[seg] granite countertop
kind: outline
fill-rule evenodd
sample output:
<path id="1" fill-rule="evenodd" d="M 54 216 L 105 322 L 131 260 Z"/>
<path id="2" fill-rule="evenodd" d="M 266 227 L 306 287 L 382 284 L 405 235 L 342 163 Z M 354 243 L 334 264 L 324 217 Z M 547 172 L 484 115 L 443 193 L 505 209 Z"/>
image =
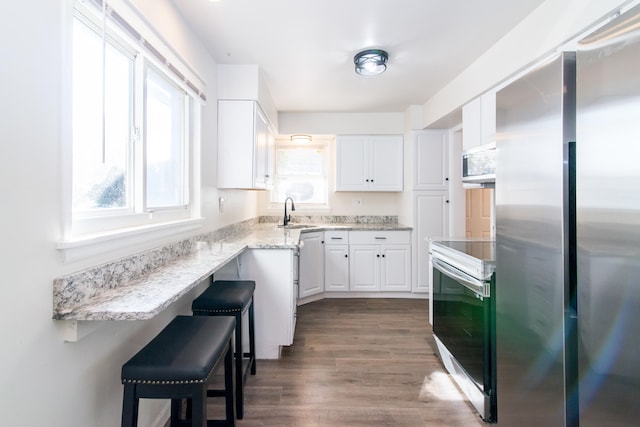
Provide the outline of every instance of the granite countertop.
<path id="1" fill-rule="evenodd" d="M 308 227 L 293 223 L 291 228 L 278 227 L 275 223 L 256 223 L 234 228 L 222 234 L 216 233 L 183 241 L 174 247 L 164 248 L 116 261 L 55 279 L 53 285 L 53 318 L 59 320 L 145 320 L 155 316 L 247 249 L 297 249 L 301 232 L 309 231 L 346 230 L 411 230 L 411 228 L 394 223 L 314 223 Z"/>

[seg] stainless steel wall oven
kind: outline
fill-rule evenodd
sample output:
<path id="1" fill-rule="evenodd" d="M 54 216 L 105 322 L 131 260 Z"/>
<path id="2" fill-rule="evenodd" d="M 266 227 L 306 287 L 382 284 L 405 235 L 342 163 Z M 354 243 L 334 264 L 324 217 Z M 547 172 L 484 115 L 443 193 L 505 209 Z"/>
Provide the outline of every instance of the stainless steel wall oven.
<path id="1" fill-rule="evenodd" d="M 495 315 L 495 301 L 492 297 L 495 292 L 495 245 L 494 241 L 478 240 L 467 240 L 463 241 L 431 241 L 433 272 L 433 330 L 439 353 L 446 368 L 486 422 L 497 422 L 496 400 Z"/>

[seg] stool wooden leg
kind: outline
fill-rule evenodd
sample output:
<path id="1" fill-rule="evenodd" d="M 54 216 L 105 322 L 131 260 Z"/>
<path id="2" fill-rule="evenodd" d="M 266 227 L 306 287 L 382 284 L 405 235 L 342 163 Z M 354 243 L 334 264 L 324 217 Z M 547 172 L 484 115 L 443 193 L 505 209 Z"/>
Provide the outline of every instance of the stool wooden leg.
<path id="1" fill-rule="evenodd" d="M 135 384 L 124 384 L 123 403 L 123 407 L 121 425 L 123 427 L 137 427 L 139 401 L 136 395 L 136 388 Z"/>
<path id="2" fill-rule="evenodd" d="M 254 307 L 253 300 L 252 298 L 249 308 L 249 349 L 251 364 L 251 374 L 256 376 L 256 368 L 255 345 L 255 336 Z"/>
<path id="3" fill-rule="evenodd" d="M 236 415 L 237 419 L 243 419 L 243 388 L 244 384 L 243 377 L 243 361 L 242 338 L 242 310 L 235 315 L 236 320 L 235 337 L 235 359 L 236 367 L 235 365 L 236 379 Z"/>
<path id="4" fill-rule="evenodd" d="M 194 390 L 192 398 L 192 427 L 207 427 L 207 409 L 206 405 L 207 401 L 207 387 L 206 383 L 199 386 L 194 386 L 199 390 Z"/>
<path id="5" fill-rule="evenodd" d="M 235 422 L 234 405 L 233 401 L 234 397 L 233 384 L 234 384 L 233 377 L 233 353 L 230 340 L 228 349 L 225 356 L 225 393 L 226 415 L 226 419 L 228 423 L 231 427 L 235 426 Z"/>

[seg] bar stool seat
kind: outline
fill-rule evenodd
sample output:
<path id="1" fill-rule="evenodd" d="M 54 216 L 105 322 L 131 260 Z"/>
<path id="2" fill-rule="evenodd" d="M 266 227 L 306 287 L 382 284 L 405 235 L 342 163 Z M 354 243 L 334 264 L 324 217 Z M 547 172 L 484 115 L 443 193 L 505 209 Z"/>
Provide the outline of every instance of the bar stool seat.
<path id="1" fill-rule="evenodd" d="M 122 421 L 122 427 L 137 427 L 139 398 L 171 399 L 171 427 L 177 426 L 186 420 L 180 420 L 181 399 L 191 399 L 191 425 L 201 427 L 209 425 L 235 426 L 233 398 L 233 375 L 232 338 L 235 327 L 234 317 L 209 318 L 188 316 L 177 316 L 151 341 L 122 366 L 121 379 L 124 386 Z M 226 407 L 226 420 L 207 420 L 206 406 L 207 396 L 216 396 L 225 397 Z M 209 389 L 208 384 L 215 367 L 224 358 L 224 389 Z"/>
<path id="2" fill-rule="evenodd" d="M 255 332 L 253 298 L 255 287 L 255 281 L 245 280 L 216 280 L 199 296 L 192 303 L 192 311 L 194 316 L 235 316 L 236 321 L 235 328 L 235 364 L 236 386 L 236 419 L 243 419 L 243 389 L 246 382 L 248 373 L 256 375 L 255 340 Z M 242 316 L 245 310 L 248 310 L 249 336 L 249 351 L 244 353 L 243 348 Z"/>

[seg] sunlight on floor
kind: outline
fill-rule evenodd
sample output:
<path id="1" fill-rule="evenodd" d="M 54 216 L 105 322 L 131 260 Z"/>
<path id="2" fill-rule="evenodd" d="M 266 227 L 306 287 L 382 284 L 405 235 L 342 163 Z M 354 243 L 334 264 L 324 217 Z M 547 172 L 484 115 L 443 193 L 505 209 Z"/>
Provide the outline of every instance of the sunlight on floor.
<path id="1" fill-rule="evenodd" d="M 448 374 L 441 372 L 434 372 L 425 377 L 419 396 L 419 401 L 430 401 L 434 400 L 453 401 L 462 401 L 466 399 L 464 397 L 460 392 Z"/>

